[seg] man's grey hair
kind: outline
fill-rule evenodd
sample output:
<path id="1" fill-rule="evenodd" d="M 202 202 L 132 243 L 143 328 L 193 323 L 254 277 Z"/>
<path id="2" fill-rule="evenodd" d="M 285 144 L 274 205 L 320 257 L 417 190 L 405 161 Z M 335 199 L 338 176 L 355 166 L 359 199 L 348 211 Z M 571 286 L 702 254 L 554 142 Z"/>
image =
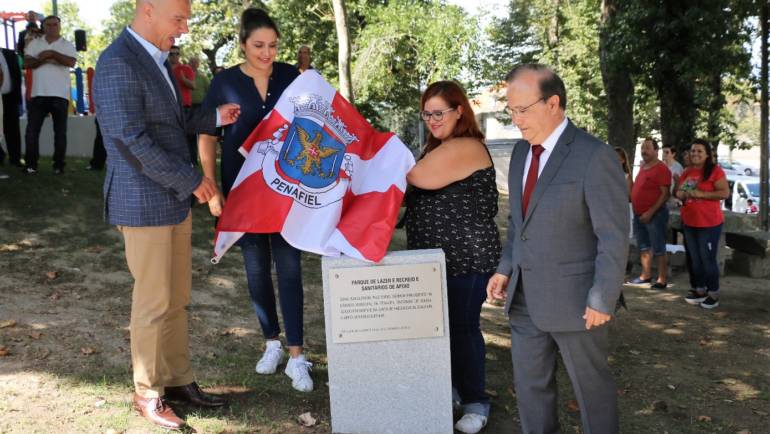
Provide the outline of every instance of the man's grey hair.
<path id="1" fill-rule="evenodd" d="M 559 104 L 562 109 L 566 111 L 567 98 L 565 85 L 563 81 L 553 69 L 543 64 L 530 63 L 517 65 L 506 76 L 505 81 L 509 84 L 518 78 L 523 72 L 534 72 L 540 76 L 539 87 L 543 101 L 554 95 L 559 96 Z"/>

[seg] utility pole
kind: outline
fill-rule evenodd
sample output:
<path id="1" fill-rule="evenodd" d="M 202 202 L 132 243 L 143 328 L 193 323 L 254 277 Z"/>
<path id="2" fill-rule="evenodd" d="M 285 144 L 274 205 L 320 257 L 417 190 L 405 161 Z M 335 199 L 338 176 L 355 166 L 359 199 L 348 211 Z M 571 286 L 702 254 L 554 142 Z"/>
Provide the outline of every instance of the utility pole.
<path id="1" fill-rule="evenodd" d="M 760 105 L 761 103 L 760 120 L 760 202 L 759 219 L 760 227 L 765 231 L 769 231 L 768 222 L 768 197 L 770 193 L 769 189 L 768 166 L 769 151 L 768 146 L 768 58 L 768 0 L 762 0 L 760 16 L 761 40 L 761 63 L 760 80 L 761 90 Z"/>
<path id="2" fill-rule="evenodd" d="M 52 0 L 52 15 L 57 16 L 58 16 L 58 4 L 57 0 Z"/>

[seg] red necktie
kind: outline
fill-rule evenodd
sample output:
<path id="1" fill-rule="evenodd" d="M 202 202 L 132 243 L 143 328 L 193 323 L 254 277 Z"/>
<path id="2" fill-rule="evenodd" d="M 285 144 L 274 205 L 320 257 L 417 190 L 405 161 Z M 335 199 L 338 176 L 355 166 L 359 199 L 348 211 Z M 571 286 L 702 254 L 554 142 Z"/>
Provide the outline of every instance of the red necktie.
<path id="1" fill-rule="evenodd" d="M 540 156 L 544 150 L 543 145 L 531 145 L 532 154 L 531 163 L 527 175 L 524 189 L 522 197 L 522 217 L 525 217 L 527 212 L 529 201 L 536 184 L 538 177 Z"/>

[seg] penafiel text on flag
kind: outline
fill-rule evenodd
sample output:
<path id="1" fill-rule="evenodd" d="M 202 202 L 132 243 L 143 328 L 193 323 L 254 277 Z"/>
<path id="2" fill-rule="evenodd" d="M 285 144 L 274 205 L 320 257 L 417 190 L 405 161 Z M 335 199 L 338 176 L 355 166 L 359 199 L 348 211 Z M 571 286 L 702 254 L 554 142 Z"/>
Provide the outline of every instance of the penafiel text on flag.
<path id="1" fill-rule="evenodd" d="M 415 164 L 413 154 L 395 134 L 376 131 L 357 110 L 314 70 L 306 70 L 285 90 L 275 106 L 248 137 L 240 149 L 246 159 L 229 194 L 216 228 L 213 263 L 217 263 L 229 248 L 245 233 L 280 233 L 289 244 L 301 250 L 329 256 L 345 255 L 366 261 L 379 262 L 385 255 L 390 242 L 406 187 L 406 174 Z"/>

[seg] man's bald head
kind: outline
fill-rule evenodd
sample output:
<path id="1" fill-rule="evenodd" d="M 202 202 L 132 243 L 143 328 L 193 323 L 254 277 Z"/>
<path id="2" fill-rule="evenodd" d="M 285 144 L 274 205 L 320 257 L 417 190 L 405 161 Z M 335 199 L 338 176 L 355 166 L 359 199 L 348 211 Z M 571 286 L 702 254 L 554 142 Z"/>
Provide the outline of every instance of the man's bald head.
<path id="1" fill-rule="evenodd" d="M 190 0 L 136 0 L 136 6 L 131 28 L 145 39 L 163 51 L 168 51 L 175 43 L 177 39 L 189 31 L 187 23 L 191 13 Z"/>

